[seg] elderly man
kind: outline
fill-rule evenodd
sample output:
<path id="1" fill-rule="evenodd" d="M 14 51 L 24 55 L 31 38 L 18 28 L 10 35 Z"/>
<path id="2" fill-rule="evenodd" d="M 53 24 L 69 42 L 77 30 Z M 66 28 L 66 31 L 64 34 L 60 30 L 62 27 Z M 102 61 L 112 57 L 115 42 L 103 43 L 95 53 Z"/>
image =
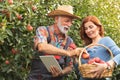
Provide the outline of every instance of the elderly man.
<path id="1" fill-rule="evenodd" d="M 37 28 L 36 32 L 35 47 L 38 51 L 40 53 L 35 53 L 35 56 L 32 62 L 31 69 L 31 71 L 29 75 L 28 80 L 62 80 L 64 76 L 68 74 L 68 73 L 72 71 L 72 67 L 73 67 L 71 58 L 69 57 L 79 54 L 81 50 L 80 48 L 76 48 L 76 47 L 73 41 L 67 34 L 67 33 L 70 28 L 70 27 L 72 24 L 73 19 L 79 19 L 79 17 L 74 15 L 73 12 L 73 7 L 69 5 L 63 5 L 61 6 L 60 6 L 55 10 L 48 13 L 48 17 L 50 17 L 54 18 L 54 24 L 50 26 L 41 26 Z M 56 67 L 52 66 L 49 73 L 49 71 L 48 71 L 42 62 L 39 58 L 39 56 L 44 56 L 50 55 L 54 55 L 55 59 L 57 60 L 59 64 L 62 68 L 62 71 L 59 71 Z"/>

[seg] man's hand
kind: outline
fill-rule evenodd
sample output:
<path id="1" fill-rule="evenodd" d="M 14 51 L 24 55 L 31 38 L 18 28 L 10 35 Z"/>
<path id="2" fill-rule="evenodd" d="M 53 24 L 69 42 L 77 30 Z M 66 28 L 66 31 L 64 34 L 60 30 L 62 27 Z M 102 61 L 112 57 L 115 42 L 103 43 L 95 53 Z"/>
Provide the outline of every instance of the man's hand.
<path id="1" fill-rule="evenodd" d="M 84 48 L 76 48 L 76 49 L 69 51 L 69 55 L 70 57 L 77 56 L 77 58 L 80 54 L 82 50 L 84 50 L 83 53 L 87 53 L 86 49 L 85 51 Z"/>

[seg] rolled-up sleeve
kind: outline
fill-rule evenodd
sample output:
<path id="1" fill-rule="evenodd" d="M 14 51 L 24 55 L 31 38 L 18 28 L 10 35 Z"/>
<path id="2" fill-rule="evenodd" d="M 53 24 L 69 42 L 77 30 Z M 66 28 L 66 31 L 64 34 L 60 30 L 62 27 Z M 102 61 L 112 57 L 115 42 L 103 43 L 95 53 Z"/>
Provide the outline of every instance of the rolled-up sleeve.
<path id="1" fill-rule="evenodd" d="M 38 38 L 40 43 L 47 42 L 47 32 L 45 27 L 38 27 L 36 31 L 36 37 Z"/>

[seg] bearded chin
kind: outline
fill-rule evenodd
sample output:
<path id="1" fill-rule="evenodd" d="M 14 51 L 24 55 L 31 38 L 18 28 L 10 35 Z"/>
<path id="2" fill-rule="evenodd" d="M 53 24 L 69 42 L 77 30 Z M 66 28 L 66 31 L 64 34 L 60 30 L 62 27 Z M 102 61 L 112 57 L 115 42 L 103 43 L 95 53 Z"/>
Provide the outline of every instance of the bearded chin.
<path id="1" fill-rule="evenodd" d="M 66 34 L 67 34 L 68 30 L 65 30 L 64 27 L 66 26 L 58 26 L 58 27 L 61 32 L 61 33 Z"/>
<path id="2" fill-rule="evenodd" d="M 58 24 L 57 25 L 62 34 L 67 34 L 68 30 L 64 29 L 67 28 L 69 27 L 67 26 L 62 26 L 60 21 L 60 17 L 59 16 Z"/>

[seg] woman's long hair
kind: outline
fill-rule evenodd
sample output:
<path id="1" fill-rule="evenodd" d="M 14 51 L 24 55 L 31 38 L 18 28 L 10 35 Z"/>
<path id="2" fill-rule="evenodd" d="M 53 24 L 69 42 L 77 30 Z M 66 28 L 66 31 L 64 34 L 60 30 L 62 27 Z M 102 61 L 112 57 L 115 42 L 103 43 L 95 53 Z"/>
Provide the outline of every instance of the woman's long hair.
<path id="1" fill-rule="evenodd" d="M 92 43 L 92 39 L 88 37 L 86 33 L 85 34 L 85 29 L 84 25 L 85 23 L 91 21 L 89 22 L 93 22 L 97 27 L 100 27 L 100 29 L 99 33 L 102 38 L 104 35 L 104 29 L 99 19 L 95 16 L 88 16 L 84 18 L 81 24 L 80 31 L 80 36 L 82 40 L 83 40 L 85 45 L 88 45 Z"/>

